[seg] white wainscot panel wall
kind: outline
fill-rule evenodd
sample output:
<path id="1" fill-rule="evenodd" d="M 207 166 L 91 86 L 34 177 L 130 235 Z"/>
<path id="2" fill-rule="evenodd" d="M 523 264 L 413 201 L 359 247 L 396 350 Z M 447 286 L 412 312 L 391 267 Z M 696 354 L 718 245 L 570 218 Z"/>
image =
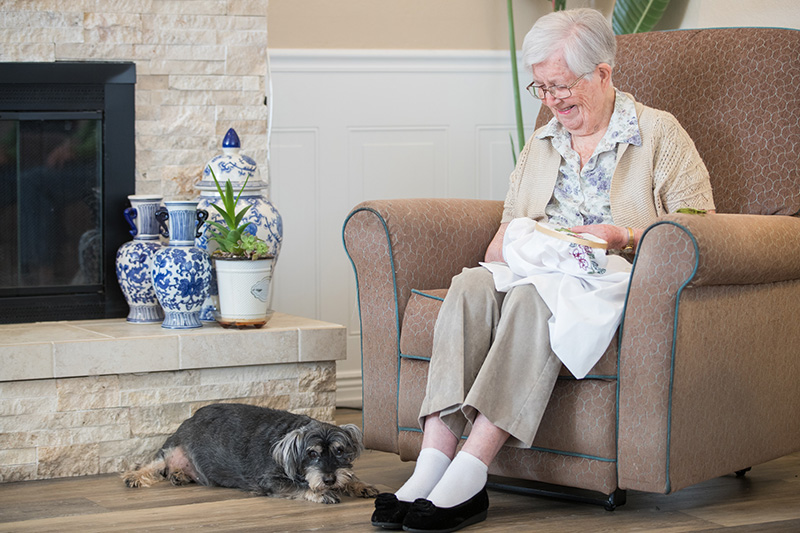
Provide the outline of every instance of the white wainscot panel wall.
<path id="1" fill-rule="evenodd" d="M 354 276 L 342 244 L 341 227 L 349 211 L 363 200 L 411 197 L 445 197 L 503 199 L 513 164 L 510 136 L 514 131 L 513 95 L 508 54 L 499 52 L 271 50 L 273 128 L 270 150 L 271 199 L 284 218 L 284 243 L 275 274 L 273 306 L 278 311 L 344 324 L 348 327 L 348 358 L 337 366 L 337 401 L 339 405 L 361 405 L 360 325 Z M 526 135 L 530 135 L 539 104 L 522 91 Z M 528 84 L 525 74 L 521 74 L 521 86 Z"/>

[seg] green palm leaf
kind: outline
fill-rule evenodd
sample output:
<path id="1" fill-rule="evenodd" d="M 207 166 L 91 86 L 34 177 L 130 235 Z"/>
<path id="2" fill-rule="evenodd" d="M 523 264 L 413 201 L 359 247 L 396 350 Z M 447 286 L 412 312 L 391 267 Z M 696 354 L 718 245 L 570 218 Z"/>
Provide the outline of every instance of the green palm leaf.
<path id="1" fill-rule="evenodd" d="M 616 0 L 612 16 L 612 26 L 615 34 L 619 35 L 623 34 L 640 33 L 650 31 L 660 19 L 670 0 Z"/>

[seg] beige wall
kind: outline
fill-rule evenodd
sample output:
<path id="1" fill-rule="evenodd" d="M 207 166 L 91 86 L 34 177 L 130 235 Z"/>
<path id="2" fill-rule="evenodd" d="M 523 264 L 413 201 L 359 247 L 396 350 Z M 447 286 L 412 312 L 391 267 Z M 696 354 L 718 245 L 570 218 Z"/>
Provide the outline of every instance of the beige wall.
<path id="1" fill-rule="evenodd" d="M 269 35 L 271 48 L 403 49 L 433 49 L 500 50 L 508 48 L 506 0 L 269 0 Z M 550 0 L 513 0 L 517 38 L 519 44 L 534 20 L 552 10 Z M 613 0 L 568 0 L 568 7 L 589 6 L 610 14 Z"/>
<path id="2" fill-rule="evenodd" d="M 435 49 L 502 50 L 508 47 L 506 1 L 500 0 L 269 0 L 269 36 L 271 48 L 344 49 Z M 800 0 L 672 0 L 657 29 L 745 26 L 774 26 L 800 29 Z M 532 22 L 552 9 L 550 0 L 513 0 L 518 47 Z M 567 7 L 593 7 L 610 16 L 615 0 L 567 0 Z"/>
<path id="3" fill-rule="evenodd" d="M 671 0 L 667 11 L 656 29 L 752 26 L 791 28 L 800 29 L 800 2 L 796 0 Z"/>

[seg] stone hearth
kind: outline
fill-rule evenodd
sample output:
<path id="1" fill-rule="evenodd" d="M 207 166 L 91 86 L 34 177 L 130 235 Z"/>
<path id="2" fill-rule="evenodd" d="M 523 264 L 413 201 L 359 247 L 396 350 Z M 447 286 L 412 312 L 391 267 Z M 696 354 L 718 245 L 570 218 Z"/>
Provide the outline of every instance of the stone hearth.
<path id="1" fill-rule="evenodd" d="M 327 421 L 334 419 L 336 360 L 345 359 L 345 327 L 334 324 L 278 313 L 261 329 L 226 330 L 213 323 L 194 330 L 166 330 L 157 325 L 132 325 L 121 319 L 0 325 L 0 482 L 119 472 L 151 455 L 180 423 L 200 407 L 220 401 L 233 401 L 289 410 Z"/>

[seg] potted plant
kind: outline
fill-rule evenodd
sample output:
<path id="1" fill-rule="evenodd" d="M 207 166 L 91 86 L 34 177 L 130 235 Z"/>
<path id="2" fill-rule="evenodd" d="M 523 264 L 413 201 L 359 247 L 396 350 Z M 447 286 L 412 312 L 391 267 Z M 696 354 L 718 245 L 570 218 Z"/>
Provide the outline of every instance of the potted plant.
<path id="1" fill-rule="evenodd" d="M 243 217 L 251 206 L 246 204 L 237 214 L 236 205 L 250 177 L 244 181 L 241 189 L 235 194 L 230 180 L 227 180 L 224 192 L 210 166 L 209 168 L 220 196 L 221 205 L 210 204 L 222 216 L 222 223 L 211 220 L 206 221 L 211 226 L 209 239 L 216 242 L 220 248 L 211 254 L 216 271 L 219 296 L 219 309 L 216 319 L 224 327 L 264 326 L 273 312 L 269 308 L 269 301 L 273 261 L 274 257 L 268 244 L 253 233 L 248 232 L 251 222 L 242 222 Z"/>

